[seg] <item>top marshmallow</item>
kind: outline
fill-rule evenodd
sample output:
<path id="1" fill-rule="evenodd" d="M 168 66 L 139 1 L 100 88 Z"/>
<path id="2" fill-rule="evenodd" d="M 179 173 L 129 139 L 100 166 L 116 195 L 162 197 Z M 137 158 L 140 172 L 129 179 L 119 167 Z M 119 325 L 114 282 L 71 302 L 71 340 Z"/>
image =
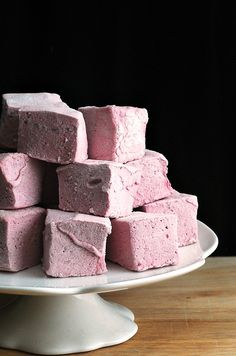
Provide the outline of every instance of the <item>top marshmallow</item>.
<path id="1" fill-rule="evenodd" d="M 50 93 L 43 92 L 41 93 L 19 93 L 3 94 L 2 99 L 2 110 L 0 126 L 0 146 L 11 149 L 16 149 L 17 147 L 18 136 L 19 114 L 19 110 L 24 106 L 40 106 L 46 103 L 53 105 L 59 103 L 63 103 L 59 95 Z"/>
<path id="2" fill-rule="evenodd" d="M 28 154 L 30 157 L 49 162 L 61 164 L 65 164 L 82 161 L 87 159 L 87 138 L 86 129 L 83 116 L 81 112 L 70 108 L 65 104 L 61 102 L 53 105 L 46 103 L 46 105 L 22 107 L 19 112 L 18 150 L 18 152 L 22 152 Z"/>
<path id="3" fill-rule="evenodd" d="M 87 131 L 88 141 L 88 156 L 90 159 L 101 160 L 108 160 L 123 163 L 141 158 L 145 155 L 145 137 L 146 127 L 148 120 L 148 114 L 146 109 L 133 107 L 109 105 L 104 107 L 97 107 L 93 106 L 81 107 L 78 110 L 82 112 L 84 116 Z"/>

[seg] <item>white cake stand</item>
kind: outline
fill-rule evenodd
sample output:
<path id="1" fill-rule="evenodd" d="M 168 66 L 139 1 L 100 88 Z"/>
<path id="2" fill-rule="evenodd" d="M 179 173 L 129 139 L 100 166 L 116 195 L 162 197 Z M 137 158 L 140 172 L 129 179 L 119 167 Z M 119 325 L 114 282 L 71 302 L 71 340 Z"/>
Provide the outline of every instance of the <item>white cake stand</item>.
<path id="1" fill-rule="evenodd" d="M 0 323 L 0 347 L 19 350 L 37 354 L 54 355 L 82 352 L 121 343 L 131 338 L 137 331 L 137 326 L 134 322 L 134 315 L 130 310 L 120 305 L 103 300 L 97 293 L 121 290 L 141 286 L 179 276 L 192 271 L 202 266 L 206 258 L 217 248 L 218 240 L 213 231 L 202 222 L 198 222 L 199 230 L 199 244 L 184 247 L 180 249 L 180 260 L 177 266 L 154 269 L 144 272 L 132 272 L 124 269 L 114 264 L 108 264 L 108 273 L 100 276 L 64 278 L 58 279 L 46 277 L 38 266 L 16 273 L 0 272 Z"/>

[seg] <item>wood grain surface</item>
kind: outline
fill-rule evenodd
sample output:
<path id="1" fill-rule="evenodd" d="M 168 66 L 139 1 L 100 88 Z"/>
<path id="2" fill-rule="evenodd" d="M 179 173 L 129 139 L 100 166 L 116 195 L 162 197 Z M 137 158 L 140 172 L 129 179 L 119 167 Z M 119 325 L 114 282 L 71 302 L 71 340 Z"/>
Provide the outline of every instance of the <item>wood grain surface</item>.
<path id="1" fill-rule="evenodd" d="M 183 276 L 144 287 L 128 290 L 103 294 L 105 299 L 119 303 L 129 308 L 134 312 L 139 329 L 136 335 L 128 341 L 119 345 L 81 354 L 82 355 L 96 356 L 117 355 L 123 356 L 128 355 L 156 355 L 161 356 L 178 355 L 215 356 L 236 355 L 236 257 L 210 257 L 202 268 Z M 0 356 L 19 356 L 30 355 L 28 353 L 0 349 Z"/>

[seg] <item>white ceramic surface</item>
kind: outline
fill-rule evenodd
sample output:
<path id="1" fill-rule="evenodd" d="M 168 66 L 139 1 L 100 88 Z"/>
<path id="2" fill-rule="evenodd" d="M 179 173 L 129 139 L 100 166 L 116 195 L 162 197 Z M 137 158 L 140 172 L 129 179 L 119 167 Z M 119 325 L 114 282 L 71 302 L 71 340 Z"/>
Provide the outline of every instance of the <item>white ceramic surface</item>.
<path id="1" fill-rule="evenodd" d="M 200 243 L 181 248 L 179 264 L 176 266 L 150 270 L 145 272 L 131 272 L 113 264 L 109 264 L 108 273 L 102 276 L 58 279 L 48 278 L 43 274 L 39 266 L 14 274 L 4 272 L 0 273 L 0 292 L 12 294 L 13 296 L 0 295 L 0 347 L 19 350 L 44 355 L 55 355 L 82 352 L 121 343 L 132 337 L 137 331 L 137 326 L 134 322 L 133 313 L 123 306 L 105 301 L 95 293 L 130 288 L 160 281 L 190 272 L 202 266 L 206 259 L 217 247 L 218 240 L 213 231 L 204 224 L 199 221 L 199 239 Z M 17 297 L 13 294 L 22 295 Z"/>
<path id="2" fill-rule="evenodd" d="M 24 351 L 30 354 L 51 355 L 56 355 L 89 351 L 103 347 L 121 343 L 131 338 L 137 331 L 137 325 L 133 322 L 134 316 L 130 310 L 117 304 L 107 302 L 96 294 L 83 295 L 74 296 L 19 296 L 15 302 L 0 310 L 0 347 Z"/>
<path id="3" fill-rule="evenodd" d="M 180 257 L 178 265 L 154 269 L 142 272 L 135 272 L 129 271 L 113 263 L 108 263 L 108 273 L 103 275 L 88 277 L 54 278 L 46 277 L 39 266 L 34 267 L 17 273 L 0 272 L 0 293 L 32 295 L 52 295 L 92 293 L 97 293 L 125 289 L 139 286 L 164 280 L 190 272 L 204 264 L 204 259 L 212 253 L 217 247 L 218 240 L 214 232 L 207 226 L 201 222 L 198 222 L 200 246 L 196 244 L 180 248 Z"/>

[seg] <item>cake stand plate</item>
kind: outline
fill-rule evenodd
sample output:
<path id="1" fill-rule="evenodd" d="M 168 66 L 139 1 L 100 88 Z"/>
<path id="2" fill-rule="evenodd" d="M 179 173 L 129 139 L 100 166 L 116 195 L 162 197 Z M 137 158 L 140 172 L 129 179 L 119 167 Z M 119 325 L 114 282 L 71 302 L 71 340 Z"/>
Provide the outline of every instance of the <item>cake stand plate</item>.
<path id="1" fill-rule="evenodd" d="M 108 272 L 102 276 L 63 278 L 58 279 L 46 277 L 38 266 L 16 273 L 0 272 L 0 323 L 0 347 L 19 350 L 44 355 L 55 355 L 82 352 L 121 343 L 129 339 L 136 333 L 138 328 L 134 321 L 134 315 L 130 310 L 120 305 L 103 300 L 97 293 L 121 290 L 141 286 L 179 276 L 190 272 L 202 266 L 206 258 L 217 248 L 218 240 L 214 232 L 202 222 L 198 222 L 199 234 L 199 243 L 180 248 L 180 259 L 178 265 L 149 270 L 144 272 L 132 272 L 111 263 L 108 264 Z"/>

